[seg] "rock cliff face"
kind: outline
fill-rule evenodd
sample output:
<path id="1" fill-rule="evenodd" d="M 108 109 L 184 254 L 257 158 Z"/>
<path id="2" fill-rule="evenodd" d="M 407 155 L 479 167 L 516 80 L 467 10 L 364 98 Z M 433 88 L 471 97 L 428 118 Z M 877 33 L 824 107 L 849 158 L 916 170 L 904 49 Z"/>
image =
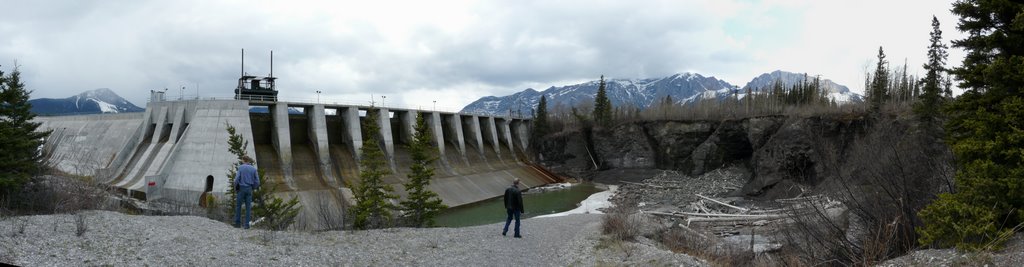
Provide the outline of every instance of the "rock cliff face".
<path id="1" fill-rule="evenodd" d="M 799 185 L 815 186 L 839 170 L 832 165 L 847 152 L 850 141 L 865 131 L 865 119 L 861 117 L 845 118 L 828 118 L 822 117 L 790 118 L 779 116 L 770 116 L 724 121 L 652 121 L 621 124 L 610 129 L 587 131 L 565 132 L 541 140 L 538 157 L 544 165 L 554 171 L 576 176 L 585 176 L 589 171 L 613 169 L 653 169 L 674 170 L 696 176 L 727 166 L 745 168 L 751 172 L 751 180 L 739 191 L 746 196 L 776 197 L 799 194 Z"/>

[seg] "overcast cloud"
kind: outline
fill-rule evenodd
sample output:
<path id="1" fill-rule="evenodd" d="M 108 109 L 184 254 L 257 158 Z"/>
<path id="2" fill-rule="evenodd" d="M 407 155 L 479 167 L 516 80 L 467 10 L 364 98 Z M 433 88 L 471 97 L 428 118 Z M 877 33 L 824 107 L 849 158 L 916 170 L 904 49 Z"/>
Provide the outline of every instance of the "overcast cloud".
<path id="1" fill-rule="evenodd" d="M 912 72 L 922 73 L 932 14 L 939 17 L 946 41 L 964 36 L 955 29 L 956 19 L 950 14 L 951 0 L 880 1 L 716 0 L 696 1 L 348 1 L 144 1 L 6 1 L 0 21 L 0 63 L 7 72 L 16 59 L 35 98 L 64 98 L 92 88 L 110 88 L 139 106 L 144 104 L 150 90 L 168 88 L 171 96 L 196 94 L 196 84 L 200 95 L 230 97 L 240 72 L 240 48 L 246 48 L 246 73 L 264 75 L 269 73 L 269 50 L 274 50 L 274 71 L 282 99 L 315 99 L 318 89 L 324 102 L 369 103 L 372 93 L 378 101 L 386 94 L 386 105 L 426 106 L 437 100 L 439 108 L 457 109 L 483 96 L 511 94 L 526 88 L 542 89 L 592 80 L 603 74 L 612 78 L 639 78 L 660 77 L 681 72 L 693 72 L 716 77 L 740 86 L 759 74 L 778 69 L 820 74 L 862 93 L 864 68 L 870 68 L 879 46 L 884 46 L 890 61 L 901 64 L 905 57 Z M 950 64 L 959 65 L 963 52 L 951 51 Z"/>

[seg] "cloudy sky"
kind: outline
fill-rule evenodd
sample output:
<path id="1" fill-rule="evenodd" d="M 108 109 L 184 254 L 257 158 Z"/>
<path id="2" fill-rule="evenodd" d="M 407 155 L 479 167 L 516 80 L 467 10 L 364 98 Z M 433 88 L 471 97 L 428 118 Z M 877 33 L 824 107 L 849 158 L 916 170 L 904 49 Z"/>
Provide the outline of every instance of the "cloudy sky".
<path id="1" fill-rule="evenodd" d="M 526 88 L 542 89 L 592 80 L 603 74 L 612 78 L 651 78 L 692 71 L 741 86 L 757 75 L 777 69 L 823 75 L 862 93 L 864 70 L 870 68 L 879 46 L 884 46 L 889 59 L 895 63 L 909 62 L 911 72 L 922 73 L 932 14 L 939 17 L 946 41 L 964 36 L 955 30 L 956 18 L 949 12 L 952 0 L 889 1 L 885 0 L 723 0 L 615 1 L 589 0 L 543 1 L 63 1 L 7 1 L 0 22 L 0 63 L 7 72 L 16 60 L 34 97 L 64 98 L 92 88 L 109 88 L 140 106 L 145 104 L 149 90 L 170 88 L 169 95 L 198 95 L 230 97 L 240 74 L 240 49 L 246 48 L 246 73 L 265 76 L 269 71 L 269 50 L 274 50 L 274 71 L 282 99 L 316 99 L 320 89 L 322 101 L 364 103 L 386 96 L 385 104 L 413 107 L 437 104 L 439 108 L 457 109 L 483 96 L 511 94 Z M 964 53 L 953 50 L 949 62 L 958 65 Z"/>

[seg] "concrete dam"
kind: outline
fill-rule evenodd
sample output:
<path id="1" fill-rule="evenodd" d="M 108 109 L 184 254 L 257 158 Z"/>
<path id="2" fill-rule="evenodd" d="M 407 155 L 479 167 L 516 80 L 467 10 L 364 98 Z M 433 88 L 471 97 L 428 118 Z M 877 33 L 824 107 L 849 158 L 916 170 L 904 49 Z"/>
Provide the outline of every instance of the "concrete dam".
<path id="1" fill-rule="evenodd" d="M 411 158 L 406 147 L 411 141 L 416 115 L 422 115 L 428 123 L 437 152 L 436 171 L 429 189 L 438 193 L 445 204 L 454 207 L 498 196 L 517 177 L 529 188 L 558 181 L 546 171 L 527 162 L 524 149 L 529 143 L 529 119 L 524 119 L 410 109 L 346 105 L 249 100 L 190 100 L 164 101 L 162 96 L 151 98 L 144 113 L 83 115 L 36 118 L 42 123 L 41 130 L 53 130 L 43 147 L 46 164 L 66 173 L 93 177 L 95 181 L 109 185 L 140 199 L 168 201 L 184 205 L 197 205 L 205 192 L 223 200 L 228 187 L 226 174 L 237 158 L 228 151 L 227 125 L 232 125 L 248 141 L 247 152 L 278 188 L 277 195 L 284 197 L 298 196 L 303 207 L 295 226 L 316 229 L 340 217 L 344 207 L 354 202 L 351 189 L 359 180 L 358 153 L 367 134 L 378 136 L 393 173 L 383 178 L 404 199 L 405 191 L 402 185 L 407 179 Z M 380 132 L 365 133 L 360 126 L 369 123 L 379 124 Z M 367 121 L 364 114 L 371 109 L 380 111 L 379 121 Z M 270 112 L 252 112 L 257 106 Z"/>

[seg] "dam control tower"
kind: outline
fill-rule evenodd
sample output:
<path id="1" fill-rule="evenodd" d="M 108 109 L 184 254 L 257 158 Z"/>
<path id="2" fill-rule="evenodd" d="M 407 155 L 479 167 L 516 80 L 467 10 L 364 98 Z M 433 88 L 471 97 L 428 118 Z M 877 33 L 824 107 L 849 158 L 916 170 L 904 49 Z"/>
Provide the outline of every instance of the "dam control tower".
<path id="1" fill-rule="evenodd" d="M 276 102 L 278 93 L 275 82 L 277 78 L 273 74 L 273 50 L 270 51 L 270 71 L 269 75 L 265 77 L 261 77 L 247 74 L 244 70 L 245 52 L 243 48 L 241 51 L 241 74 L 234 92 L 236 100 L 248 100 Z"/>

